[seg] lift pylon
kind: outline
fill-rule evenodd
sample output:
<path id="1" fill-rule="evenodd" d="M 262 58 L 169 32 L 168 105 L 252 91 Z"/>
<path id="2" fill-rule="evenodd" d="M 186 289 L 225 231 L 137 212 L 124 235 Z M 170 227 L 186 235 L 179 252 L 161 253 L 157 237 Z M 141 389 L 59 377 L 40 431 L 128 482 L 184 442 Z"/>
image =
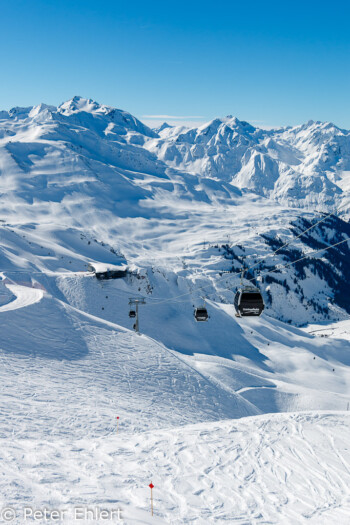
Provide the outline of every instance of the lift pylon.
<path id="1" fill-rule="evenodd" d="M 139 308 L 138 310 L 139 305 L 143 305 L 147 303 L 146 302 L 144 298 L 129 298 L 129 303 L 130 307 L 134 306 L 135 308 L 135 322 L 133 327 L 136 333 L 140 334 L 139 329 Z"/>

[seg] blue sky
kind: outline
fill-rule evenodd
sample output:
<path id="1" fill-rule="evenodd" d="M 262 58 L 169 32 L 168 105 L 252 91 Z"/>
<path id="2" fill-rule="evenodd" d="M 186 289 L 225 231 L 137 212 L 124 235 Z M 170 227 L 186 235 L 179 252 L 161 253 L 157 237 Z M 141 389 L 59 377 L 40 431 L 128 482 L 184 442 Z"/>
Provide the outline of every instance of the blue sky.
<path id="1" fill-rule="evenodd" d="M 318 2 L 312 0 L 298 1 L 195 1 L 158 2 L 86 0 L 0 0 L 0 109 L 8 109 L 16 105 L 25 106 L 43 102 L 56 105 L 76 94 L 127 110 L 148 123 L 166 120 L 170 122 L 201 122 L 215 117 L 231 114 L 261 127 L 301 123 L 310 119 L 331 121 L 350 130 L 350 33 L 349 29 L 350 7 L 346 1 Z"/>

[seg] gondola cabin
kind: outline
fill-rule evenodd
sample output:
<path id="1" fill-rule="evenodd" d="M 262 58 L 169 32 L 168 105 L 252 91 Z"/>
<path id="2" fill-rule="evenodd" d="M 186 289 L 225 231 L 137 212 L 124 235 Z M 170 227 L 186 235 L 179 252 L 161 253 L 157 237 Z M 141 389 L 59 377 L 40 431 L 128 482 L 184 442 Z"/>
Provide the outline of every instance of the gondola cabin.
<path id="1" fill-rule="evenodd" d="M 131 318 L 135 318 L 136 316 L 136 311 L 134 310 L 130 310 L 129 313 L 129 317 Z"/>
<path id="2" fill-rule="evenodd" d="M 234 300 L 234 305 L 238 316 L 260 316 L 264 309 L 264 302 L 260 291 L 258 288 L 251 286 L 247 286 L 239 289 L 236 293 Z"/>
<path id="3" fill-rule="evenodd" d="M 208 314 L 207 309 L 204 307 L 199 307 L 195 309 L 194 315 L 197 322 L 203 322 L 207 321 L 209 317 Z"/>

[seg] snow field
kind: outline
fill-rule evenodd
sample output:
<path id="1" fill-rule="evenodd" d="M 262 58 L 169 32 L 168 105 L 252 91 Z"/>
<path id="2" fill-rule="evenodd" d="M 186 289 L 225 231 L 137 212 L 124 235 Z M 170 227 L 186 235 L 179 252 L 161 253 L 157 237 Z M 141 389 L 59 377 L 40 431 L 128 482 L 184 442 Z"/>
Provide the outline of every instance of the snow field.
<path id="1" fill-rule="evenodd" d="M 350 510 L 349 413 L 310 412 L 242 417 L 263 412 L 311 408 L 329 406 L 333 409 L 346 400 L 347 384 L 340 381 L 341 360 L 346 360 L 348 351 L 339 341 L 311 337 L 301 331 L 268 318 L 234 321 L 236 342 L 249 345 L 250 355 L 232 355 L 231 359 L 213 353 L 188 355 L 172 350 L 148 336 L 135 334 L 122 326 L 93 314 L 107 291 L 115 306 L 110 315 L 116 317 L 122 305 L 120 291 L 113 281 L 101 284 L 91 277 L 60 277 L 59 282 L 69 283 L 69 289 L 86 303 L 86 312 L 55 298 L 46 292 L 40 301 L 26 306 L 22 303 L 28 287 L 16 286 L 18 310 L 1 311 L 0 321 L 7 328 L 1 345 L 0 432 L 2 474 L 0 481 L 1 504 L 16 509 L 16 524 L 23 525 L 23 505 L 27 503 L 34 508 L 69 509 L 62 523 L 75 524 L 74 507 L 87 505 L 110 509 L 120 508 L 125 525 L 154 523 L 181 524 L 189 523 L 288 524 L 347 524 Z M 312 362 L 311 352 L 323 352 L 323 370 L 305 369 L 305 357 Z M 156 518 L 150 522 L 148 483 L 154 482 Z M 258 358 L 264 336 L 271 342 L 266 359 Z M 327 370 L 327 363 L 332 354 L 338 360 L 336 376 Z M 295 366 L 300 358 L 305 375 L 301 377 Z M 220 322 L 220 310 L 213 310 L 212 322 Z M 116 416 L 121 421 L 117 435 Z M 76 293 L 82 285 L 86 294 Z M 225 306 L 226 317 L 231 307 Z"/>
<path id="2" fill-rule="evenodd" d="M 141 511 L 140 523 L 161 523 L 175 525 L 191 523 L 202 525 L 209 523 L 266 524 L 348 524 L 350 514 L 350 457 L 349 436 L 350 416 L 346 413 L 313 412 L 269 415 L 245 418 L 233 421 L 209 422 L 166 430 L 152 430 L 135 434 L 122 428 L 118 435 L 101 436 L 95 439 L 84 437 L 78 440 L 62 439 L 40 441 L 14 438 L 10 441 L 1 439 L 0 456 L 7 467 L 0 479 L 1 499 L 16 510 L 18 518 L 14 523 L 21 525 L 21 503 L 28 502 L 35 508 L 73 509 L 77 505 L 94 505 L 109 509 L 120 507 L 124 525 L 134 525 Z M 154 494 L 155 520 L 150 520 L 150 480 L 155 485 Z M 62 523 L 74 523 L 70 513 Z"/>

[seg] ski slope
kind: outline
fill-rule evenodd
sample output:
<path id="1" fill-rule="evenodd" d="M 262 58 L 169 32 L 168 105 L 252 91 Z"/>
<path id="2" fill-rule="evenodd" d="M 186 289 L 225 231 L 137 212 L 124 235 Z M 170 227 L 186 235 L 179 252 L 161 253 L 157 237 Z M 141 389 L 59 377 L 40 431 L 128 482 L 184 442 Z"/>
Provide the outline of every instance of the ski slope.
<path id="1" fill-rule="evenodd" d="M 15 310 L 29 306 L 38 302 L 42 299 L 43 295 L 43 291 L 39 289 L 32 288 L 14 284 L 6 284 L 8 290 L 12 293 L 15 298 L 14 300 L 0 307 L 0 313 L 8 311 Z"/>
<path id="2" fill-rule="evenodd" d="M 160 295 L 167 289 L 171 296 L 187 290 L 165 272 L 154 271 L 152 281 L 137 274 L 121 280 L 100 281 L 82 269 L 82 259 L 77 258 L 81 241 L 73 236 L 63 249 L 65 254 L 52 258 L 53 245 L 57 253 L 57 241 L 51 238 L 51 246 L 36 251 L 48 250 L 52 255 L 33 255 L 37 267 L 49 261 L 50 269 L 32 271 L 28 269 L 4 271 L 2 285 L 13 297 L 0 311 L 2 338 L 0 349 L 0 427 L 2 478 L 0 506 L 15 508 L 17 525 L 23 525 L 23 504 L 28 502 L 36 508 L 69 509 L 62 523 L 74 524 L 74 506 L 93 505 L 121 509 L 124 523 L 149 523 L 149 481 L 155 484 L 155 523 L 335 523 L 346 524 L 349 510 L 347 483 L 349 468 L 347 447 L 349 420 L 346 410 L 350 396 L 350 341 L 312 335 L 265 315 L 258 319 L 236 319 L 232 305 L 208 300 L 210 322 L 200 324 L 193 320 L 192 294 L 180 302 L 157 304 L 150 299 L 141 312 L 141 336 L 133 333 L 128 315 L 128 298 L 139 294 L 151 283 Z M 93 245 L 100 259 L 109 252 Z M 7 242 L 19 239 L 19 234 L 9 232 Z"/>
<path id="3" fill-rule="evenodd" d="M 23 524 L 23 512 L 19 503 L 26 502 L 35 508 L 65 509 L 64 523 L 74 523 L 74 507 L 87 505 L 91 508 L 100 505 L 105 509 L 121 509 L 122 524 L 128 525 L 153 523 L 177 525 L 192 523 L 203 525 L 208 523 L 267 524 L 348 524 L 350 512 L 350 460 L 349 441 L 350 417 L 348 413 L 306 413 L 268 415 L 223 422 L 210 422 L 167 430 L 156 430 L 135 434 L 125 424 L 119 432 L 92 440 L 89 435 L 77 440 L 65 439 L 37 441 L 32 439 L 1 440 L 0 457 L 7 467 L 0 481 L 1 499 L 15 510 L 16 518 L 12 523 Z M 150 516 L 150 495 L 148 485 L 152 481 L 155 486 L 154 493 L 155 517 Z"/>
<path id="4" fill-rule="evenodd" d="M 63 523 L 75 523 L 73 514 L 75 506 L 92 504 L 105 508 L 120 509 L 124 524 L 152 523 L 149 511 L 149 481 L 155 484 L 155 524 L 206 523 L 347 523 L 350 502 L 348 489 L 350 472 L 348 441 L 350 415 L 346 412 L 300 412 L 304 407 L 342 409 L 349 392 L 346 359 L 349 352 L 337 339 L 325 345 L 323 340 L 268 318 L 252 319 L 245 325 L 232 318 L 237 337 L 257 352 L 265 336 L 270 342 L 274 331 L 276 344 L 264 362 L 253 355 L 224 357 L 207 353 L 190 355 L 173 350 L 151 337 L 134 333 L 120 325 L 69 304 L 47 293 L 37 303 L 0 313 L 0 322 L 6 329 L 1 345 L 0 431 L 2 475 L 0 479 L 0 505 L 15 509 L 15 523 L 23 525 L 23 504 L 27 502 L 35 508 L 68 509 Z M 58 276 L 59 280 L 73 279 L 88 287 L 93 286 L 95 301 L 98 293 L 94 286 L 101 286 L 93 277 L 82 276 Z M 119 293 L 114 281 L 102 283 L 100 299 L 107 293 Z M 269 414 L 265 412 L 291 410 L 298 406 L 299 412 Z M 301 359 L 304 375 L 295 367 Z M 315 370 L 314 355 L 320 362 Z M 336 372 L 329 368 L 337 363 Z M 115 313 L 121 304 L 117 300 Z M 117 435 L 117 416 L 120 422 Z"/>
<path id="5" fill-rule="evenodd" d="M 337 323 L 329 323 L 322 325 L 309 325 L 305 330 L 306 332 L 311 334 L 317 337 L 327 337 L 338 338 L 346 340 L 350 340 L 350 321 L 348 318 L 347 320 L 341 321 Z"/>
<path id="6" fill-rule="evenodd" d="M 30 308 L 24 308 L 14 317 L 4 312 L 0 320 L 8 326 L 9 335 L 1 343 L 1 356 L 3 367 L 2 391 L 4 395 L 2 415 L 7 417 L 3 436 L 21 436 L 35 438 L 39 426 L 46 437 L 64 435 L 79 437 L 90 435 L 94 438 L 107 435 L 113 431 L 116 414 L 120 415 L 125 423 L 136 431 L 157 427 L 178 425 L 201 421 L 235 416 L 235 402 L 223 390 L 212 384 L 208 380 L 161 345 L 116 325 L 85 316 L 65 305 L 49 299 L 45 299 Z M 9 392 L 16 390 L 19 375 L 21 379 L 21 396 L 9 396 Z M 241 406 L 250 405 L 242 399 Z"/>

